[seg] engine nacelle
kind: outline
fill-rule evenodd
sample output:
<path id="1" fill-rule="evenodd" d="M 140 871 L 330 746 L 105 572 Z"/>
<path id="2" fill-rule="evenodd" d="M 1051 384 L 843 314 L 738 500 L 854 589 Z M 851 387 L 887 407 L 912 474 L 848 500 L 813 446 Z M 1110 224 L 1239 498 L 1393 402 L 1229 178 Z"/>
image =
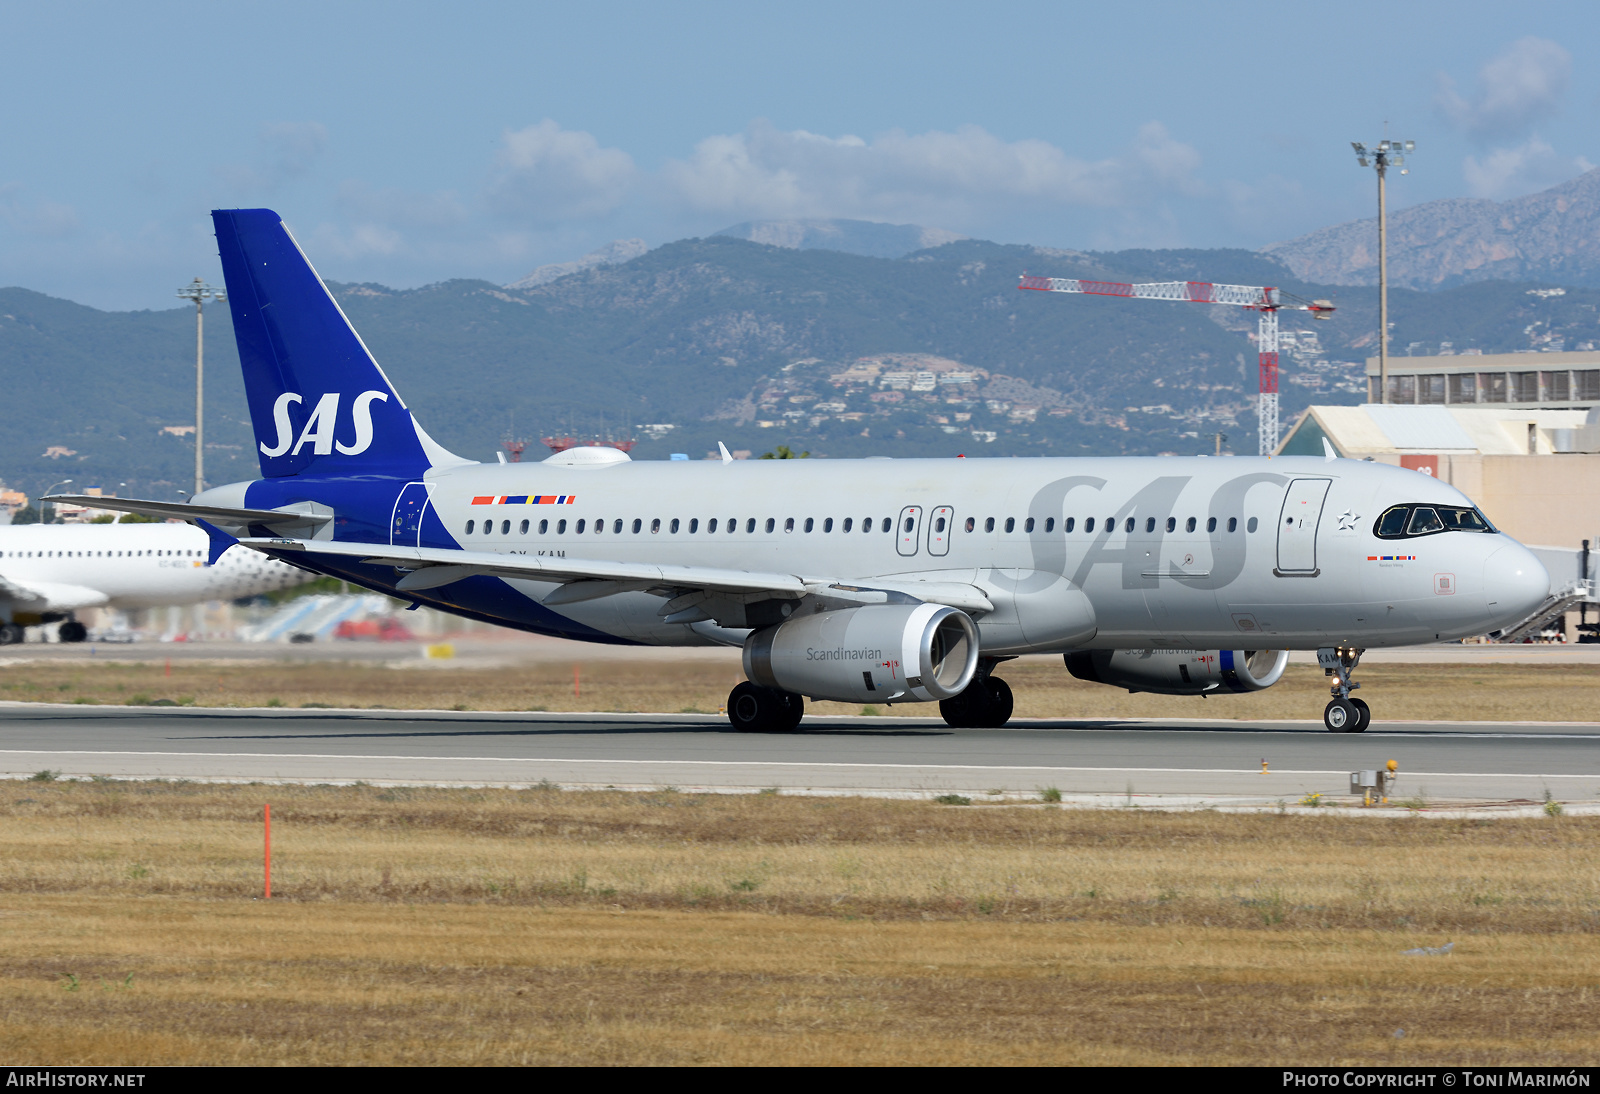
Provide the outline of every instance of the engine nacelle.
<path id="1" fill-rule="evenodd" d="M 753 633 L 746 641 L 743 658 L 745 674 L 754 683 L 817 699 L 852 702 L 935 701 L 960 695 L 975 674 L 979 651 L 978 631 L 971 619 L 959 610 L 943 605 L 923 603 L 911 605 L 871 605 L 804 615 Z"/>
<path id="2" fill-rule="evenodd" d="M 1248 692 L 1264 690 L 1279 681 L 1288 663 L 1288 651 L 1092 650 L 1065 654 L 1067 671 L 1079 679 L 1126 688 L 1130 691 L 1192 696 L 1216 691 Z"/>

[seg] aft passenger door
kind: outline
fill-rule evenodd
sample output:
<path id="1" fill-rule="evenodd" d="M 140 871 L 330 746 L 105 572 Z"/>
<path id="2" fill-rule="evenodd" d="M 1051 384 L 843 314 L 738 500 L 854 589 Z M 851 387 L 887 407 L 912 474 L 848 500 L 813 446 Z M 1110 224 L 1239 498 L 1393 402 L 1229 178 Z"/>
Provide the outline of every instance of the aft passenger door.
<path id="1" fill-rule="evenodd" d="M 1316 538 L 1323 505 L 1332 481 L 1325 479 L 1295 479 L 1289 484 L 1278 522 L 1277 567 L 1275 572 L 1281 576 L 1315 576 L 1318 572 L 1316 549 Z"/>
<path id="2" fill-rule="evenodd" d="M 896 529 L 898 553 L 903 556 L 915 556 L 919 548 L 920 528 L 923 512 L 921 506 L 906 506 L 901 511 Z"/>
<path id="3" fill-rule="evenodd" d="M 396 501 L 391 524 L 391 546 L 420 546 L 420 530 L 423 516 L 429 500 L 426 483 L 412 482 L 404 487 Z"/>
<path id="4" fill-rule="evenodd" d="M 948 554 L 953 527 L 953 508 L 949 506 L 940 506 L 933 509 L 929 517 L 928 548 L 930 556 L 944 556 Z"/>

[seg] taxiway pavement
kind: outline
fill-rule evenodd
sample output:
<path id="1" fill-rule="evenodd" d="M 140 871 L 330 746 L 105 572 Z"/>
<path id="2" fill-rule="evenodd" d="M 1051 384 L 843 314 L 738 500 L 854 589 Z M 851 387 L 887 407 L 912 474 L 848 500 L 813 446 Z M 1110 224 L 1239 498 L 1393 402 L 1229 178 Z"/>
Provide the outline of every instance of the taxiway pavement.
<path id="1" fill-rule="evenodd" d="M 953 730 L 934 718 L 809 717 L 794 734 L 740 734 L 715 716 L 133 708 L 0 703 L 0 775 L 23 777 L 47 769 L 68 775 L 281 781 L 528 785 L 546 780 L 569 787 L 649 787 L 903 794 L 1004 792 L 1030 795 L 1050 785 L 1072 795 L 1182 796 L 1187 800 L 1297 800 L 1307 794 L 1348 795 L 1348 773 L 1397 761 L 1401 773 L 1395 796 L 1474 801 L 1541 800 L 1547 793 L 1567 802 L 1600 801 L 1600 723 L 1377 723 L 1365 735 L 1329 735 L 1318 722 L 1162 720 L 1018 720 L 1002 730 Z"/>

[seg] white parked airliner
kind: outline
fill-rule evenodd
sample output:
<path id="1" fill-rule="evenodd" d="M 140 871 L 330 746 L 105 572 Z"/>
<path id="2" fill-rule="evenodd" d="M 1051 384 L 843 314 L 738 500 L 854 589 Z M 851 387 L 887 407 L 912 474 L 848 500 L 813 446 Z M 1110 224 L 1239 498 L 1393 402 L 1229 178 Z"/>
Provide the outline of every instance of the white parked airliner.
<path id="1" fill-rule="evenodd" d="M 1196 694 L 1257 691 L 1279 680 L 1291 649 L 1316 650 L 1334 684 L 1323 718 L 1330 731 L 1361 732 L 1371 719 L 1350 678 L 1364 649 L 1454 639 L 1499 630 L 1525 618 L 1547 598 L 1549 577 L 1531 552 L 1493 528 L 1465 495 L 1431 477 L 1389 466 L 1329 458 L 1223 459 L 1123 458 L 634 462 L 612 449 L 576 449 L 537 464 L 477 464 L 448 453 L 423 431 L 274 212 L 226 209 L 213 215 L 264 477 L 206 491 L 185 504 L 94 499 L 94 504 L 200 521 L 217 552 L 234 544 L 455 614 L 531 631 L 607 643 L 742 646 L 747 679 L 729 696 L 729 718 L 738 729 L 795 729 L 806 698 L 860 702 L 936 701 L 950 725 L 1001 726 L 1011 714 L 1011 693 L 993 668 L 1020 653 L 1061 653 L 1073 675 L 1138 691 Z"/>
<path id="2" fill-rule="evenodd" d="M 124 609 L 191 604 L 256 595 L 303 583 L 315 576 L 304 570 L 240 548 L 228 551 L 209 565 L 207 534 L 190 524 L 154 524 L 29 525 L 0 527 L 0 646 L 23 642 L 24 626 L 61 621 L 57 636 L 64 642 L 84 641 L 88 630 L 73 615 L 78 610 L 104 606 Z"/>

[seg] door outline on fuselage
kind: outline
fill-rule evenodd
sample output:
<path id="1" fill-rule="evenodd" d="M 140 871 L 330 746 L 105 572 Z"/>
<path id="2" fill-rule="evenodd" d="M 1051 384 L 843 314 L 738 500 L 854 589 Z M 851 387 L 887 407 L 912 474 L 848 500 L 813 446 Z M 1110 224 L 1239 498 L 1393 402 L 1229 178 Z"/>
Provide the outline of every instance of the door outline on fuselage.
<path id="1" fill-rule="evenodd" d="M 1289 481 L 1277 524 L 1275 576 L 1284 577 L 1315 577 L 1321 573 L 1317 563 L 1317 537 L 1331 479 L 1297 478 Z"/>
<path id="2" fill-rule="evenodd" d="M 951 540 L 954 530 L 953 506 L 937 506 L 930 511 L 928 523 L 928 552 L 930 556 L 941 557 L 948 555 Z M 941 520 L 944 526 L 941 531 L 939 527 Z"/>
<path id="3" fill-rule="evenodd" d="M 921 506 L 907 505 L 901 510 L 895 526 L 897 551 L 902 556 L 915 556 L 919 551 L 920 530 L 919 523 L 923 511 Z"/>
<path id="4" fill-rule="evenodd" d="M 391 546 L 421 546 L 420 538 L 423 522 L 431 500 L 427 484 L 423 482 L 411 482 L 406 485 L 397 496 L 390 522 Z"/>

